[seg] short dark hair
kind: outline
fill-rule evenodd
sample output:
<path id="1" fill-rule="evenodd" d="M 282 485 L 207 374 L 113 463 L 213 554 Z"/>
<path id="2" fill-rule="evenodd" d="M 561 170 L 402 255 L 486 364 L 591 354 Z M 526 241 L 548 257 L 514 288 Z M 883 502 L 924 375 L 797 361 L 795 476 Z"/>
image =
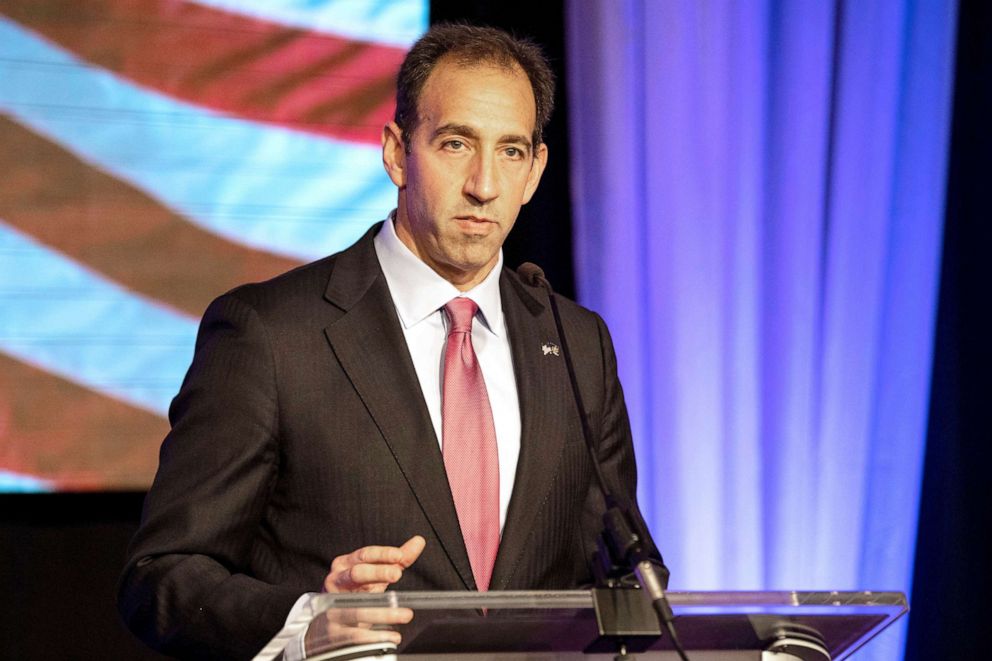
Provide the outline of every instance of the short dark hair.
<path id="1" fill-rule="evenodd" d="M 543 142 L 543 132 L 552 114 L 555 84 L 553 73 L 539 46 L 527 39 L 515 37 L 500 29 L 457 23 L 441 23 L 433 26 L 416 42 L 403 61 L 398 75 L 395 120 L 402 132 L 405 145 L 409 148 L 408 138 L 419 123 L 418 104 L 423 87 L 441 58 L 450 57 L 460 66 L 488 64 L 511 69 L 518 65 L 529 78 L 535 100 L 536 114 L 532 142 L 535 147 Z"/>

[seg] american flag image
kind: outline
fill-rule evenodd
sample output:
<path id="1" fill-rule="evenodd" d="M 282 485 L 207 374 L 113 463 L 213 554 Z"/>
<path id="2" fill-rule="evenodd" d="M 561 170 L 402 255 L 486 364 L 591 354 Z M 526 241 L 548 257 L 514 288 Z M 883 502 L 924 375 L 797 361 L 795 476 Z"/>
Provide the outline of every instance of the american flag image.
<path id="1" fill-rule="evenodd" d="M 0 491 L 142 489 L 151 484 L 169 405 L 190 362 L 199 317 L 212 298 L 240 283 L 263 279 L 346 247 L 395 205 L 395 189 L 381 168 L 380 129 L 392 117 L 395 76 L 406 50 L 428 26 L 428 0 L 0 0 Z"/>

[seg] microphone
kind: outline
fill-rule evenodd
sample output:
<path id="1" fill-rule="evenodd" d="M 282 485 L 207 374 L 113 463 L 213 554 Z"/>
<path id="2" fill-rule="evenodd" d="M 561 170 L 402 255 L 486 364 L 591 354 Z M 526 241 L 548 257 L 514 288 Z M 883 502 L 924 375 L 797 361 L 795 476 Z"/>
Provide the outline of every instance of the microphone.
<path id="1" fill-rule="evenodd" d="M 519 265 L 516 272 L 528 285 L 535 287 L 544 287 L 550 290 L 550 285 L 546 279 L 543 271 L 538 265 L 528 262 L 526 262 Z"/>
<path id="2" fill-rule="evenodd" d="M 583 435 L 590 457 L 596 481 L 603 494 L 606 508 L 603 518 L 604 529 L 601 535 L 600 552 L 612 558 L 614 564 L 636 576 L 658 617 L 668 631 L 676 651 L 683 661 L 688 661 L 673 625 L 674 615 L 665 594 L 669 573 L 643 519 L 637 512 L 635 516 L 613 495 L 607 483 L 597 454 L 592 432 L 586 413 L 553 289 L 540 266 L 527 262 L 518 266 L 517 273 L 528 285 L 544 289 L 548 297 L 569 379 L 573 396 L 579 415 Z M 616 587 L 616 583 L 599 570 L 597 582 L 606 583 L 606 587 Z"/>

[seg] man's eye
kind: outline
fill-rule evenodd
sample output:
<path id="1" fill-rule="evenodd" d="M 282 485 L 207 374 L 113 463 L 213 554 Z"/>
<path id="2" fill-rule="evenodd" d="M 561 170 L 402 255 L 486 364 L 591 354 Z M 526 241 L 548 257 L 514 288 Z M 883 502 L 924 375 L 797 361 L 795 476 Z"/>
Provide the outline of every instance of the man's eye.
<path id="1" fill-rule="evenodd" d="M 516 147 L 507 147 L 504 153 L 510 158 L 514 159 L 518 159 L 522 158 L 525 154 L 524 150 Z"/>
<path id="2" fill-rule="evenodd" d="M 462 141 L 458 140 L 449 140 L 444 143 L 444 147 L 448 149 L 459 150 L 464 149 L 465 145 Z"/>

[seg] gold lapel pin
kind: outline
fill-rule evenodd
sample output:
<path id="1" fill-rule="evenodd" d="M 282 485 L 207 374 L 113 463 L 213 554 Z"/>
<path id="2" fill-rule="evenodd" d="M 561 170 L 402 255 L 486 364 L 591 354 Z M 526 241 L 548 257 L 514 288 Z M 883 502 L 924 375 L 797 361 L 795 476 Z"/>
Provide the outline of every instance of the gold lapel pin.
<path id="1" fill-rule="evenodd" d="M 550 354 L 556 356 L 560 356 L 560 350 L 558 345 L 554 343 L 544 343 L 542 346 L 543 355 L 547 356 Z"/>

